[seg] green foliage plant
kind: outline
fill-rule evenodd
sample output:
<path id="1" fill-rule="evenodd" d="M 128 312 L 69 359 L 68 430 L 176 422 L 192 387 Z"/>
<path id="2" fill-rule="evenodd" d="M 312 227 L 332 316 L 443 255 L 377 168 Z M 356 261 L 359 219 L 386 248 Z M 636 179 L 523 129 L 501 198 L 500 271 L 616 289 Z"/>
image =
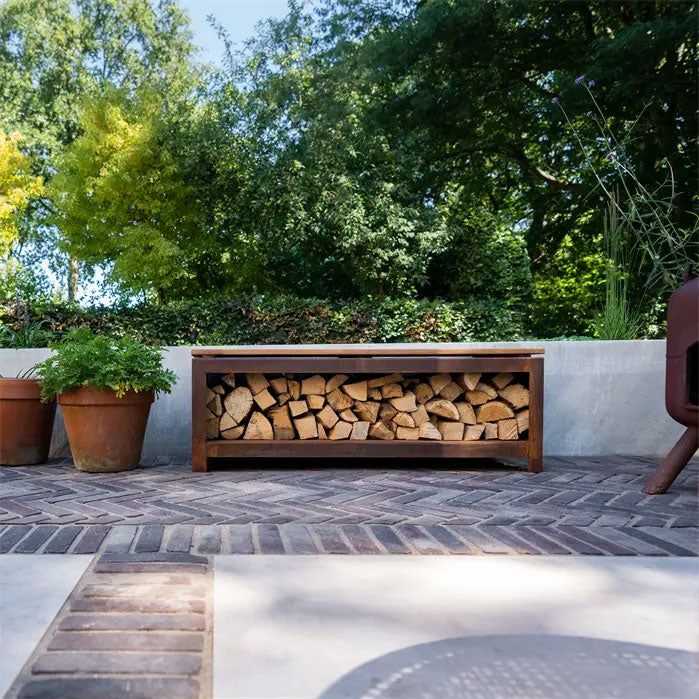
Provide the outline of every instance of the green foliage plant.
<path id="1" fill-rule="evenodd" d="M 670 158 L 664 157 L 661 162 L 667 172 L 664 181 L 654 186 L 642 181 L 627 153 L 634 137 L 633 128 L 642 118 L 643 113 L 636 119 L 624 137 L 617 138 L 611 123 L 600 106 L 592 89 L 595 83 L 581 75 L 574 82 L 584 88 L 594 108 L 587 116 L 595 122 L 599 136 L 586 144 L 579 128 L 569 116 L 558 97 L 552 99 L 561 110 L 584 156 L 586 166 L 592 173 L 598 186 L 615 212 L 618 223 L 610 231 L 610 244 L 615 247 L 619 229 L 628 230 L 635 238 L 631 253 L 638 255 L 640 264 L 648 267 L 645 288 L 667 292 L 672 291 L 681 284 L 685 268 L 695 268 L 699 260 L 699 217 L 689 211 L 690 225 L 682 226 L 673 217 L 673 211 L 679 198 L 688 193 L 676 191 L 675 176 Z M 619 312 L 624 302 L 620 288 L 611 293 L 608 276 L 607 300 L 617 305 L 616 318 L 624 317 Z M 653 109 L 650 103 L 642 112 Z"/>
<path id="2" fill-rule="evenodd" d="M 605 299 L 603 310 L 596 315 L 592 324 L 595 335 L 600 340 L 627 340 L 637 338 L 641 323 L 639 315 L 631 309 L 628 297 L 628 273 L 629 263 L 624 236 L 624 232 L 619 220 L 616 202 L 616 195 L 613 194 L 605 217 L 604 232 L 605 245 L 608 257 L 607 262 L 605 286 Z"/>
<path id="3" fill-rule="evenodd" d="M 122 397 L 128 390 L 137 392 L 153 390 L 157 396 L 160 391 L 169 393 L 176 380 L 175 372 L 163 368 L 161 353 L 159 347 L 152 347 L 128 338 L 116 339 L 94 334 L 88 328 L 82 327 L 70 331 L 64 339 L 54 345 L 55 354 L 35 366 L 42 377 L 42 401 L 48 401 L 58 395 L 86 386 L 102 390 L 114 390 L 117 397 Z"/>

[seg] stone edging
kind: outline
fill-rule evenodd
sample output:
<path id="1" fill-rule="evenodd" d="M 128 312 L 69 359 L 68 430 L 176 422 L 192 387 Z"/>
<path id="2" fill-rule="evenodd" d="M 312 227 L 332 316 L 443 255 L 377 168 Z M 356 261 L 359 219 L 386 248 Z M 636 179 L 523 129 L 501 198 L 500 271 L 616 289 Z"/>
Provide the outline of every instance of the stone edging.
<path id="1" fill-rule="evenodd" d="M 176 554 L 107 554 L 97 557 L 88 568 L 7 693 L 6 699 L 61 699 L 78 696 L 82 699 L 100 699 L 113 695 L 165 699 L 206 699 L 211 696 L 213 601 L 213 573 L 209 558 L 180 553 Z"/>

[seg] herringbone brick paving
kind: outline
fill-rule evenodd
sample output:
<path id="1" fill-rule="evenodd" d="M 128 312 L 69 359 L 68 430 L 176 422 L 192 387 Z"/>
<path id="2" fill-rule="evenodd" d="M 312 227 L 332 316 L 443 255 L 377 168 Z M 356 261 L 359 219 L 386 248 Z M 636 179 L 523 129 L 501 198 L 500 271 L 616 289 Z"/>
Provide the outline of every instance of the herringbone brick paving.
<path id="1" fill-rule="evenodd" d="M 640 489 L 658 464 L 657 459 L 633 457 L 602 458 L 547 458 L 541 475 L 528 473 L 514 462 L 481 464 L 471 461 L 433 465 L 400 462 L 400 469 L 363 460 L 363 468 L 350 467 L 280 468 L 288 462 L 275 462 L 275 469 L 258 468 L 259 462 L 249 462 L 245 469 L 193 473 L 188 464 L 156 460 L 142 468 L 119 474 L 88 474 L 76 472 L 69 459 L 38 466 L 2 469 L 0 476 L 0 553 L 190 552 L 200 554 L 237 553 L 463 553 L 596 554 L 619 555 L 697 555 L 697 487 L 699 460 L 692 461 L 665 496 L 645 496 Z"/>

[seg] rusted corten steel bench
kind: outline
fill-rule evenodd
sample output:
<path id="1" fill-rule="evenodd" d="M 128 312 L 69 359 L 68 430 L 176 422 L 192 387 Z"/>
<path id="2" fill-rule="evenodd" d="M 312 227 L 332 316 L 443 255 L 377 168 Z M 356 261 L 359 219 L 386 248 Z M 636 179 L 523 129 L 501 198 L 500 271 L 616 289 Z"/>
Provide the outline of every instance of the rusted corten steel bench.
<path id="1" fill-rule="evenodd" d="M 192 349 L 192 470 L 207 471 L 209 458 L 254 457 L 430 457 L 527 458 L 530 472 L 542 471 L 544 357 L 542 348 L 475 349 L 455 343 L 431 344 L 275 345 Z"/>

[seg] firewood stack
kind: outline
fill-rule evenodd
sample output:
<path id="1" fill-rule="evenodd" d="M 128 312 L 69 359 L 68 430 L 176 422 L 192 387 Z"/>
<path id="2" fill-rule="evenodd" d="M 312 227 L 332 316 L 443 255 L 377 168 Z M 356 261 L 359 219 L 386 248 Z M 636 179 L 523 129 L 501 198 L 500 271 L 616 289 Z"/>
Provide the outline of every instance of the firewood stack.
<path id="1" fill-rule="evenodd" d="M 529 392 L 524 383 L 526 373 L 520 378 L 510 373 L 488 374 L 468 373 L 405 377 L 396 373 L 384 376 L 335 374 L 331 376 L 284 374 L 279 375 L 245 374 L 209 375 L 207 394 L 207 439 L 286 440 L 300 439 L 361 440 L 371 439 L 386 440 L 518 440 L 528 431 Z"/>

